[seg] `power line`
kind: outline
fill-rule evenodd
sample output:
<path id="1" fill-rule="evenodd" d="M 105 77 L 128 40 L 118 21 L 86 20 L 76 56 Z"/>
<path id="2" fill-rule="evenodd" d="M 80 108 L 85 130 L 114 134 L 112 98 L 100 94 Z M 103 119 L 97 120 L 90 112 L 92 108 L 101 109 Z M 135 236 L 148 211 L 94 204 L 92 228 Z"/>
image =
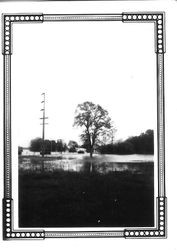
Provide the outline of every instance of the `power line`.
<path id="1" fill-rule="evenodd" d="M 42 120 L 42 124 L 39 125 L 42 125 L 42 157 L 44 157 L 45 153 L 45 125 L 49 124 L 45 122 L 45 121 L 49 118 L 45 116 L 45 106 L 46 102 L 45 93 L 40 94 L 43 95 L 43 99 L 41 103 L 43 103 L 43 108 L 41 110 L 43 113 L 42 117 L 40 119 Z"/>

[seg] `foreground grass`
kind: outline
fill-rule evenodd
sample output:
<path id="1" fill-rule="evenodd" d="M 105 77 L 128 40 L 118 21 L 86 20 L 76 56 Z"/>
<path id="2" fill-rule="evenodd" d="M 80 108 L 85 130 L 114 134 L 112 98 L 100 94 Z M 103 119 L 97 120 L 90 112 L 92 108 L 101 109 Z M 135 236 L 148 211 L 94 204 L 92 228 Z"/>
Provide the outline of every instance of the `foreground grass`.
<path id="1" fill-rule="evenodd" d="M 62 171 L 46 172 L 24 171 L 19 171 L 19 227 L 92 227 L 125 226 L 129 227 L 134 226 L 153 226 L 154 222 L 154 192 L 153 163 L 142 163 L 143 173 L 131 173 L 127 171 L 123 172 L 111 172 L 107 174 L 100 174 L 93 172 L 89 173 L 79 172 L 66 172 Z"/>

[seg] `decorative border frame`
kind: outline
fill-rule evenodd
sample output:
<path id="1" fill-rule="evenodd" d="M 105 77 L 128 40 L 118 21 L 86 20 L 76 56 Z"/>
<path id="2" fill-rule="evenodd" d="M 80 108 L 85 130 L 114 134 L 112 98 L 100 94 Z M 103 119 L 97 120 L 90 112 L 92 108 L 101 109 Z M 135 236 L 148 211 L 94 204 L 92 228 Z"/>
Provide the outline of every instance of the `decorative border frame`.
<path id="1" fill-rule="evenodd" d="M 4 187 L 3 210 L 3 240 L 22 239 L 34 239 L 57 238 L 94 237 L 107 237 L 130 238 L 167 238 L 167 199 L 165 195 L 165 132 L 164 109 L 164 64 L 165 42 L 165 12 L 138 12 L 136 13 L 108 14 L 49 14 L 35 13 L 13 14 L 2 14 L 2 52 L 4 60 L 3 64 L 4 66 L 4 77 L 3 81 L 4 85 Z M 157 146 L 158 150 L 157 154 L 158 176 L 158 196 L 156 199 L 157 204 L 156 219 L 156 228 L 135 228 L 119 230 L 105 231 L 46 231 L 42 229 L 40 230 L 15 230 L 13 224 L 13 215 L 12 182 L 11 137 L 11 62 L 13 38 L 12 37 L 12 29 L 14 24 L 19 23 L 27 23 L 60 22 L 62 21 L 120 21 L 124 23 L 131 22 L 135 23 L 136 22 L 140 23 L 144 22 L 149 23 L 154 23 L 156 63 L 157 87 Z"/>

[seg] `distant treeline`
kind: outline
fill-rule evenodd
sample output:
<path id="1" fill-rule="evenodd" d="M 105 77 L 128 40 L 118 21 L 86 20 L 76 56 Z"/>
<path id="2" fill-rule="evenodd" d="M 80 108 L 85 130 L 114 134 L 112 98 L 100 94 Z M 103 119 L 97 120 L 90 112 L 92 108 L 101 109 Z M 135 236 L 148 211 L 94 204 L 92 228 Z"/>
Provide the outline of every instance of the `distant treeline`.
<path id="1" fill-rule="evenodd" d="M 78 146 L 77 142 L 70 140 L 68 144 L 66 144 L 62 139 L 56 140 L 58 141 L 52 140 L 44 140 L 44 143 L 42 138 L 36 138 L 31 140 L 29 149 L 33 152 L 42 152 L 42 148 L 44 147 L 44 153 L 46 154 L 50 154 L 52 152 L 65 152 L 67 149 L 70 152 L 76 152 L 76 150 Z"/>
<path id="2" fill-rule="evenodd" d="M 132 154 L 154 154 L 154 131 L 149 129 L 144 133 L 143 133 L 138 136 L 129 137 L 129 138 L 123 141 L 118 141 L 118 142 L 101 145 L 97 145 L 95 148 L 96 152 L 103 154 L 119 154 L 123 155 Z M 33 152 L 38 152 L 42 153 L 43 146 L 44 148 L 44 154 L 49 154 L 52 152 L 67 152 L 65 151 L 74 152 L 78 152 L 78 149 L 82 148 L 82 151 L 84 147 L 85 149 L 88 153 L 90 152 L 87 143 L 80 145 L 75 141 L 70 140 L 68 144 L 67 144 L 61 139 L 54 141 L 56 140 L 47 140 L 43 141 L 42 138 L 35 138 L 30 141 L 29 149 Z M 24 148 L 19 146 L 18 149 L 18 154 L 21 155 Z"/>
<path id="3" fill-rule="evenodd" d="M 148 129 L 145 133 L 143 133 L 138 136 L 130 137 L 124 141 L 120 141 L 116 143 L 103 145 L 98 148 L 98 151 L 102 154 L 123 154 L 121 155 L 128 154 L 154 154 L 154 134 L 153 130 Z"/>

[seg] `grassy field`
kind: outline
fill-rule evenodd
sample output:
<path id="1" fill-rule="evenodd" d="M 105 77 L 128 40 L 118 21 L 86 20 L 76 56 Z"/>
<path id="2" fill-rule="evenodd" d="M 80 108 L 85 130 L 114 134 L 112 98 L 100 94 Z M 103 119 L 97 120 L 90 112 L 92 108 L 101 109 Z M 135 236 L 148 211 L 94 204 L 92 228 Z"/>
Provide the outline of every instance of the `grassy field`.
<path id="1" fill-rule="evenodd" d="M 118 172 L 110 172 L 106 174 L 100 174 L 96 172 L 68 172 L 63 171 L 45 172 L 27 171 L 19 170 L 19 226 L 22 227 L 105 227 L 112 227 L 150 226 L 154 226 L 154 184 L 153 163 L 141 163 L 142 173 L 132 173 L 128 171 Z"/>

